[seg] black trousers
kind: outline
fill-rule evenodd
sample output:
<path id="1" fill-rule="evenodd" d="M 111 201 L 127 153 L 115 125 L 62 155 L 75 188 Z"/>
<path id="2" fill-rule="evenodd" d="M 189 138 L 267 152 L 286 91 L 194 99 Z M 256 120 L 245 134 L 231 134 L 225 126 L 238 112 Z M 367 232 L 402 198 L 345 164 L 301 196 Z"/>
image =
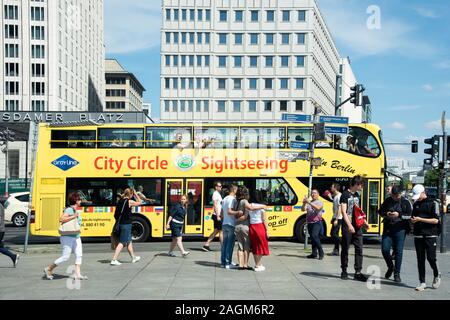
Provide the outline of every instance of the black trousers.
<path id="1" fill-rule="evenodd" d="M 360 273 L 362 271 L 363 257 L 363 235 L 362 230 L 354 227 L 356 232 L 353 235 L 349 232 L 347 224 L 344 221 L 342 224 L 341 259 L 341 265 L 342 271 L 347 271 L 348 265 L 348 256 L 350 245 L 353 244 L 355 248 L 355 263 L 354 267 L 356 273 Z"/>
<path id="2" fill-rule="evenodd" d="M 415 246 L 417 257 L 419 276 L 420 283 L 425 283 L 425 277 L 426 273 L 425 264 L 425 260 L 427 259 L 434 273 L 434 277 L 438 277 L 439 273 L 437 265 L 437 257 L 436 253 L 437 245 L 437 238 L 415 238 Z"/>
<path id="3" fill-rule="evenodd" d="M 334 226 L 334 223 L 335 219 L 333 219 L 332 222 L 331 234 L 331 238 L 334 244 L 334 250 L 339 251 L 340 244 L 341 240 L 339 236 L 339 232 L 341 228 L 342 224 L 342 220 L 337 220 L 338 222 L 337 226 Z"/>
<path id="4" fill-rule="evenodd" d="M 314 223 L 308 224 L 308 232 L 311 238 L 312 246 L 312 255 L 316 257 L 318 253 L 320 258 L 324 256 L 324 252 L 322 246 L 320 238 L 320 234 L 322 226 L 322 222 L 316 222 L 318 223 Z"/>

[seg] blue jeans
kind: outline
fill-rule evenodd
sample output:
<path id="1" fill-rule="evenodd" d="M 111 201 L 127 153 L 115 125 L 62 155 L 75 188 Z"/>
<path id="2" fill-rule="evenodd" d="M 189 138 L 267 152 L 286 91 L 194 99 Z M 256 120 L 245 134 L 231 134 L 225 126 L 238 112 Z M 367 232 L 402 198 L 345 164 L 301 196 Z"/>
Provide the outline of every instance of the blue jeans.
<path id="1" fill-rule="evenodd" d="M 395 274 L 400 274 L 402 261 L 403 252 L 404 244 L 406 236 L 406 230 L 400 230 L 402 231 L 392 232 L 386 231 L 382 238 L 382 253 L 387 265 L 388 269 L 394 270 Z M 395 267 L 391 255 L 391 248 L 393 248 L 395 255 Z"/>
<path id="2" fill-rule="evenodd" d="M 235 227 L 227 224 L 222 226 L 223 234 L 223 242 L 221 250 L 221 262 L 222 266 L 226 266 L 231 264 L 232 260 L 232 256 L 234 248 L 235 240 Z"/>

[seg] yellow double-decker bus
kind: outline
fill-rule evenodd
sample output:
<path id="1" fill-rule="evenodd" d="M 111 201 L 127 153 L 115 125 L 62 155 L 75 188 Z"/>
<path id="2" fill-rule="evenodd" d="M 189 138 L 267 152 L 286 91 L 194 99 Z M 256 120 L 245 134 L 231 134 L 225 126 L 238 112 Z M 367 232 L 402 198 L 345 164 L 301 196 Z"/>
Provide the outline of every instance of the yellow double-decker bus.
<path id="1" fill-rule="evenodd" d="M 233 183 L 248 187 L 251 194 L 251 202 L 268 204 L 270 233 L 272 237 L 304 239 L 305 212 L 301 210 L 303 197 L 308 194 L 310 163 L 307 159 L 308 150 L 292 149 L 293 141 L 310 148 L 312 124 L 213 124 L 207 125 L 182 124 L 62 126 L 39 125 L 39 140 L 32 192 L 32 210 L 30 228 L 32 235 L 57 236 L 60 216 L 67 203 L 68 194 L 78 192 L 83 200 L 80 210 L 83 219 L 82 237 L 109 237 L 114 221 L 114 212 L 117 201 L 124 189 L 128 187 L 134 188 L 144 200 L 143 205 L 134 209 L 132 230 L 134 242 L 169 236 L 169 231 L 164 228 L 171 208 L 184 194 L 188 196 L 188 207 L 184 233 L 190 236 L 208 237 L 213 231 L 212 210 L 212 196 L 215 181 L 220 181 L 224 187 Z M 338 182 L 344 191 L 353 175 L 362 175 L 366 181 L 362 197 L 362 204 L 371 226 L 366 235 L 380 235 L 380 220 L 376 212 L 384 196 L 385 170 L 385 155 L 379 126 L 369 124 L 350 125 L 348 134 L 328 137 L 329 142 L 315 144 L 315 156 L 322 159 L 321 166 L 313 171 L 313 186 L 318 189 L 325 205 L 324 226 L 326 234 L 330 233 L 330 221 L 332 217 L 332 201 L 328 195 L 328 191 L 334 182 Z"/>

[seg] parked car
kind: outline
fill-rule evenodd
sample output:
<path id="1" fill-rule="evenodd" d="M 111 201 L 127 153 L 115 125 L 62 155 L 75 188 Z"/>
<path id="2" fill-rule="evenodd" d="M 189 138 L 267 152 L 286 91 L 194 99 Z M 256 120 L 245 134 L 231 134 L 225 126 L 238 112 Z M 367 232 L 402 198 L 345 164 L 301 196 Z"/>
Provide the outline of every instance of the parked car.
<path id="1" fill-rule="evenodd" d="M 27 222 L 27 216 L 29 204 L 30 194 L 29 192 L 24 192 L 18 193 L 11 194 L 5 203 L 4 208 L 5 206 L 5 221 L 13 223 L 16 227 L 22 227 L 26 226 Z"/>

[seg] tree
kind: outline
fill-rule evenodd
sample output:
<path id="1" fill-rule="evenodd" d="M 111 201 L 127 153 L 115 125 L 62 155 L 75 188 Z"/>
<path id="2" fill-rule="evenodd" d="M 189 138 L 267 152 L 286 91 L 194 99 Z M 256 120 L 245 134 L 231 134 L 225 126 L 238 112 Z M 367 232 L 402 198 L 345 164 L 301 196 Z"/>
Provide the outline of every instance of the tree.
<path id="1" fill-rule="evenodd" d="M 425 185 L 428 186 L 433 187 L 437 187 L 439 184 L 440 173 L 439 169 L 435 169 L 428 171 L 425 175 Z"/>

